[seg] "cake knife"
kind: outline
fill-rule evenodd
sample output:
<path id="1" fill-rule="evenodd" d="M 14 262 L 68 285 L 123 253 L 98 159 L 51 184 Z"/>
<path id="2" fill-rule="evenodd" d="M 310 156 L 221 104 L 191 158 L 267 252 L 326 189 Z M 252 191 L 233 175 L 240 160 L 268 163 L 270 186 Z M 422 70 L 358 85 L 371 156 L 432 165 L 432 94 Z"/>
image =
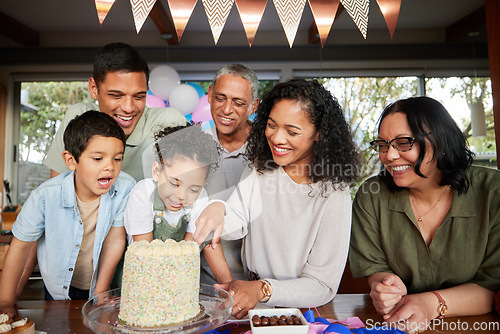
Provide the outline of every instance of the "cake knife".
<path id="1" fill-rule="evenodd" d="M 212 230 L 205 239 L 199 246 L 200 252 L 207 246 L 212 242 L 214 235 L 214 231 Z"/>

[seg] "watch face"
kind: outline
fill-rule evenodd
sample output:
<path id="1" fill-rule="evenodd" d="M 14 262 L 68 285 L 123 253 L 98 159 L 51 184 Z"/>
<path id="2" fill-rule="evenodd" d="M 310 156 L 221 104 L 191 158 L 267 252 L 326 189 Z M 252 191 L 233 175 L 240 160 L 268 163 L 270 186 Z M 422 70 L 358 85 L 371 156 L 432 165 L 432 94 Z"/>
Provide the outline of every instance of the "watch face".
<path id="1" fill-rule="evenodd" d="M 448 310 L 448 308 L 446 304 L 442 303 L 441 303 L 438 308 L 439 317 L 441 317 L 441 318 L 445 316 Z"/>
<path id="2" fill-rule="evenodd" d="M 264 283 L 263 291 L 266 296 L 270 296 L 271 292 L 271 285 L 270 287 L 269 283 L 265 284 Z"/>

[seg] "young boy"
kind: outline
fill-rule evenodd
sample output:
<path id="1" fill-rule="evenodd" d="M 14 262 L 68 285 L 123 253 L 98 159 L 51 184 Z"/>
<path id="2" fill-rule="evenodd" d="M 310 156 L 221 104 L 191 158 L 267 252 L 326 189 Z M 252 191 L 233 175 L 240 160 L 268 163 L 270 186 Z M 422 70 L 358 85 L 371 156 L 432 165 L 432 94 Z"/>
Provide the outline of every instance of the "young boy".
<path id="1" fill-rule="evenodd" d="M 129 193 L 135 184 L 135 180 L 127 174 L 120 172 L 125 142 L 124 132 L 112 117 L 97 111 L 88 111 L 69 122 L 64 134 L 65 151 L 61 154 L 70 171 L 45 182 L 31 193 L 13 226 L 13 239 L 6 255 L 0 283 L 0 313 L 14 315 L 15 291 L 32 245 L 37 241 L 37 256 L 40 269 L 45 286 L 45 300 L 86 299 L 109 289 L 109 285 L 117 264 L 125 248 L 125 230 L 123 226 L 123 214 Z"/>

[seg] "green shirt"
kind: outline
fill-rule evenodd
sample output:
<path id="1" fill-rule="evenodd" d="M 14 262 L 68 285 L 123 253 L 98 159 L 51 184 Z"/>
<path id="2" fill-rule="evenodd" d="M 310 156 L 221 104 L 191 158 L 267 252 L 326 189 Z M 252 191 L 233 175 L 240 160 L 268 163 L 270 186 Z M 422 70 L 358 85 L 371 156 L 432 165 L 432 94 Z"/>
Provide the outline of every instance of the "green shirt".
<path id="1" fill-rule="evenodd" d="M 152 165 L 152 161 L 149 157 L 144 160 L 150 161 L 150 165 L 143 167 L 143 154 L 150 146 L 153 142 L 153 134 L 165 126 L 170 125 L 184 125 L 187 121 L 185 117 L 179 112 L 172 108 L 152 108 L 146 107 L 135 127 L 134 130 L 127 139 L 124 156 L 122 164 L 122 170 L 133 177 L 137 181 L 144 179 L 144 169 L 151 169 Z M 54 138 L 44 163 L 47 167 L 59 173 L 62 173 L 69 170 L 64 162 L 62 155 L 64 147 L 63 135 L 68 123 L 75 117 L 89 110 L 99 110 L 97 104 L 91 103 L 77 103 L 68 109 Z"/>
<path id="2" fill-rule="evenodd" d="M 370 178 L 358 190 L 353 206 L 353 218 L 350 251 L 350 265 L 354 277 L 368 276 L 380 272 L 390 272 L 399 276 L 405 284 L 409 294 L 451 287 L 470 282 L 496 292 L 500 289 L 500 172 L 492 169 L 472 166 L 467 171 L 470 182 L 469 191 L 461 195 L 454 191 L 451 207 L 435 234 L 431 244 L 427 246 L 420 232 L 410 204 L 407 189 L 391 193 L 379 176 Z"/>

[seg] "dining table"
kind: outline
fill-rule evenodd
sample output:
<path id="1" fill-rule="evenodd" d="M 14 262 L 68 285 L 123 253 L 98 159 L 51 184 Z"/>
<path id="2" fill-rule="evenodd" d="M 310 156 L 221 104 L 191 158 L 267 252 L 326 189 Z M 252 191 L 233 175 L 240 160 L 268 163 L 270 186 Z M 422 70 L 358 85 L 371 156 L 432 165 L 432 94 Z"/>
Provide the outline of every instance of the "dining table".
<path id="1" fill-rule="evenodd" d="M 83 320 L 82 309 L 86 301 L 82 300 L 54 301 L 19 301 L 17 305 L 18 316 L 27 317 L 35 323 L 36 330 L 48 333 L 93 333 L 84 324 Z M 348 318 L 357 317 L 364 323 L 367 329 L 382 325 L 383 319 L 375 310 L 368 294 L 338 294 L 332 301 L 322 306 L 312 308 L 315 317 L 321 316 L 326 319 L 344 320 Z M 424 333 L 435 334 L 486 334 L 500 333 L 500 317 L 497 313 L 493 312 L 485 315 L 457 317 L 447 317 L 441 320 L 437 318 L 434 325 L 428 328 Z M 250 330 L 250 325 L 246 323 L 236 323 L 226 322 L 218 331 L 230 329 L 230 334 L 244 333 Z M 303 313 L 309 309 L 300 309 Z"/>

